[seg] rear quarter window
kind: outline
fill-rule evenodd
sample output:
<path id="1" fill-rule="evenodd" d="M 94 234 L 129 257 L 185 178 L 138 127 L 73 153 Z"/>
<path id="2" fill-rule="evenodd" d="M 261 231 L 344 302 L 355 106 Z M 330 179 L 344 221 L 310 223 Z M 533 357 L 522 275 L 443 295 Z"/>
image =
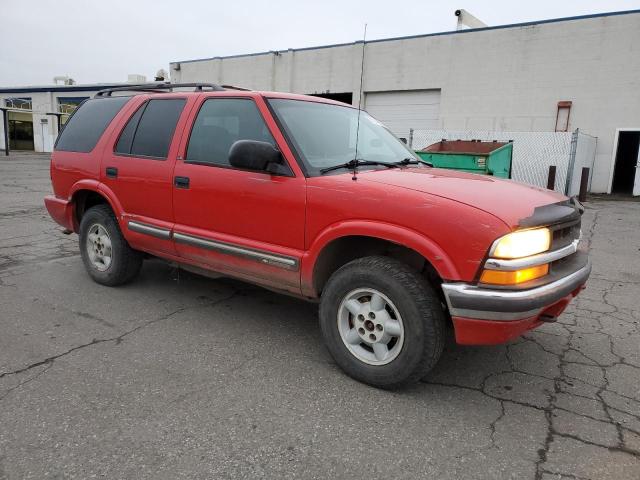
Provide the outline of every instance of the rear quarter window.
<path id="1" fill-rule="evenodd" d="M 132 97 L 107 97 L 105 98 L 89 99 L 80 105 L 67 122 L 58 139 L 55 146 L 55 151 L 83 152 L 86 153 L 92 151 L 95 146 L 107 127 L 116 115 L 129 100 Z"/>
<path id="2" fill-rule="evenodd" d="M 186 101 L 185 99 L 153 99 L 148 101 L 133 114 L 122 131 L 114 150 L 116 154 L 159 159 L 166 159 L 176 126 Z"/>

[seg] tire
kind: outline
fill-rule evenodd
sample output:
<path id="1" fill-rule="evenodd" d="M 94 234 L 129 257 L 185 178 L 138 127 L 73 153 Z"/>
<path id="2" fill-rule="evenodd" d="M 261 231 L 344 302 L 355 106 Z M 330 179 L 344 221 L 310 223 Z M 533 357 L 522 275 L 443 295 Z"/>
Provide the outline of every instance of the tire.
<path id="1" fill-rule="evenodd" d="M 97 205 L 86 211 L 80 223 L 79 246 L 84 265 L 88 273 L 95 282 L 108 286 L 117 286 L 131 281 L 140 271 L 143 260 L 143 254 L 131 248 L 122 234 L 115 216 L 109 205 Z"/>
<path id="2" fill-rule="evenodd" d="M 320 306 L 320 323 L 323 336 L 329 352 L 340 367 L 351 377 L 366 384 L 387 389 L 397 388 L 418 381 L 435 366 L 441 355 L 445 340 L 445 317 L 438 296 L 429 283 L 418 273 L 402 262 L 386 257 L 372 256 L 354 260 L 337 270 L 330 278 L 323 291 Z M 387 351 L 380 345 L 381 355 L 375 347 L 375 343 L 385 344 L 387 338 L 392 338 L 385 346 Z M 360 314 L 366 319 L 363 323 Z"/>

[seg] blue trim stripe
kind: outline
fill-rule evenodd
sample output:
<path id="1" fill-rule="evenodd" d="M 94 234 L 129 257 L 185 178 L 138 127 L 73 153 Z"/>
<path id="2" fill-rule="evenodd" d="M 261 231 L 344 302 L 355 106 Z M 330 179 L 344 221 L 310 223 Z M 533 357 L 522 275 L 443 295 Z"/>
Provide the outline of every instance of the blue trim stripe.
<path id="1" fill-rule="evenodd" d="M 85 92 L 89 91 L 96 92 L 103 89 L 120 87 L 121 86 L 126 86 L 125 82 L 118 84 L 104 84 L 86 85 L 64 86 L 45 86 L 23 87 L 8 87 L 4 88 L 0 87 L 0 93 L 28 93 L 51 92 Z"/>
<path id="2" fill-rule="evenodd" d="M 473 33 L 478 32 L 523 27 L 570 21 L 635 14 L 640 14 L 640 9 L 634 10 L 609 12 L 568 17 L 518 23 L 493 26 L 471 29 L 459 30 L 407 36 L 386 38 L 366 41 L 368 44 L 384 42 L 405 40 L 448 35 Z M 291 51 L 295 52 L 311 50 L 317 50 L 329 48 L 350 46 L 362 43 L 362 39 L 354 42 L 324 45 L 311 47 L 295 48 L 284 50 L 272 51 L 268 51 L 246 54 L 240 54 L 225 56 L 219 56 L 197 59 L 171 62 L 172 65 L 178 63 L 182 64 L 214 60 L 219 60 L 258 56 L 265 55 L 286 53 Z"/>

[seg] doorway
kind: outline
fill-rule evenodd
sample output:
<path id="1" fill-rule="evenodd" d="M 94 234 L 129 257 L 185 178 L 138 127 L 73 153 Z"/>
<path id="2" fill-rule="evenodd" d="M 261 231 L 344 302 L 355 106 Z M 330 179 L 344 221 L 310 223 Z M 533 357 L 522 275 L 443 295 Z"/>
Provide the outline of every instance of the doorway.
<path id="1" fill-rule="evenodd" d="M 328 93 L 310 94 L 308 95 L 313 96 L 324 98 L 341 102 L 351 105 L 352 103 L 353 95 L 351 92 L 343 93 L 330 93 L 326 92 Z"/>
<path id="2" fill-rule="evenodd" d="M 623 129 L 617 131 L 617 135 L 614 153 L 614 169 L 611 189 L 611 193 L 622 195 L 640 195 L 640 130 Z"/>
<path id="3" fill-rule="evenodd" d="M 9 112 L 8 122 L 9 132 L 8 130 L 9 142 L 9 146 L 11 150 L 34 150 L 34 141 L 33 122 L 31 118 L 25 118 L 28 114 Z M 29 113 L 27 117 L 32 117 Z"/>

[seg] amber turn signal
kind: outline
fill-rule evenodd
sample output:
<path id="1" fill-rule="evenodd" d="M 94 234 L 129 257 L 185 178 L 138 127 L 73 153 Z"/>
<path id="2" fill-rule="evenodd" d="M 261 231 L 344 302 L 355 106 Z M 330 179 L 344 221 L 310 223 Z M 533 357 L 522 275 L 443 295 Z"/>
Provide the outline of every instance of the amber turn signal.
<path id="1" fill-rule="evenodd" d="M 481 283 L 503 285 L 513 285 L 522 283 L 539 278 L 549 273 L 549 265 L 547 264 L 540 265 L 520 270 L 510 271 L 488 270 L 483 270 L 480 280 Z"/>

